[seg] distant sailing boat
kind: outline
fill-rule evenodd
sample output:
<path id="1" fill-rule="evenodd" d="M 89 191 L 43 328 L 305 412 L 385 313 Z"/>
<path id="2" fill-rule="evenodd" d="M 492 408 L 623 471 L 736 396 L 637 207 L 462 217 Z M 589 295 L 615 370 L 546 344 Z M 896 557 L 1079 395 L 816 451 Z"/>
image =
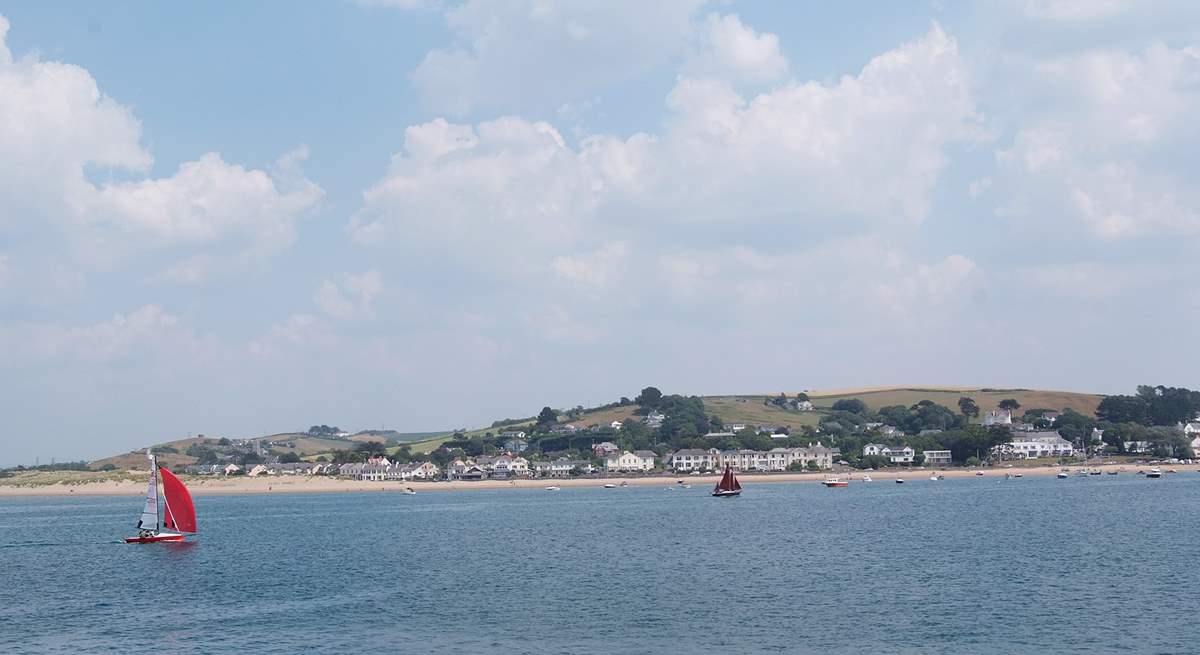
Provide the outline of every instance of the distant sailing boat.
<path id="1" fill-rule="evenodd" d="M 138 536 L 125 538 L 125 543 L 181 542 L 185 540 L 185 533 L 195 533 L 197 529 L 195 509 L 191 496 L 184 484 L 169 469 L 159 467 L 153 454 L 147 451 L 151 472 L 144 508 L 138 524 Z M 161 516 L 158 493 L 158 480 L 161 472 L 163 487 L 163 499 Z"/>
<path id="2" fill-rule="evenodd" d="M 740 495 L 741 491 L 741 486 L 738 482 L 731 466 L 727 465 L 723 476 L 719 483 L 715 486 L 711 495 L 715 497 L 732 497 Z"/>

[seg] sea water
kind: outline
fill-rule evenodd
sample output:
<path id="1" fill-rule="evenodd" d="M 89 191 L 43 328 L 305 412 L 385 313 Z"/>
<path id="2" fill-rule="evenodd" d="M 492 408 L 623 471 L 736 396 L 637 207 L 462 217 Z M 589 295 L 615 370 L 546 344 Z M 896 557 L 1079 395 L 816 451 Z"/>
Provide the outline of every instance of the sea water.
<path id="1" fill-rule="evenodd" d="M 711 499 L 706 488 L 651 487 L 400 493 L 204 496 L 196 498 L 201 531 L 193 544 L 124 545 L 141 508 L 137 497 L 0 498 L 0 653 L 248 652 L 261 653 L 769 653 L 991 653 L 1200 652 L 1200 474 L 1180 473 L 1152 481 L 1132 474 L 1083 478 L 1002 478 L 994 474 L 966 480 L 854 483 L 842 490 L 814 484 L 751 484 L 740 499 Z"/>

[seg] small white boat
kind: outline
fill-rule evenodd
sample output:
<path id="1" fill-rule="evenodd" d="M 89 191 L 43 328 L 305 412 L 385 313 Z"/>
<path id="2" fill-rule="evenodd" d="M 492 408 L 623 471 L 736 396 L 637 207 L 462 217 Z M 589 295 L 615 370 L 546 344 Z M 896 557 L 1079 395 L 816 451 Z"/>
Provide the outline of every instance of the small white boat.
<path id="1" fill-rule="evenodd" d="M 1145 477 L 1150 478 L 1159 478 L 1163 475 L 1161 471 L 1158 467 L 1154 467 L 1149 470 L 1145 475 Z"/>
<path id="2" fill-rule="evenodd" d="M 976 471 L 975 474 L 977 476 L 983 476 L 985 472 L 981 471 Z"/>
<path id="3" fill-rule="evenodd" d="M 1069 477 L 1068 473 L 1065 471 L 1060 471 L 1055 475 L 1059 479 L 1065 479 Z"/>
<path id="4" fill-rule="evenodd" d="M 931 475 L 930 474 L 929 480 L 932 481 L 938 481 L 939 479 L 939 477 L 935 474 Z"/>
<path id="5" fill-rule="evenodd" d="M 1018 478 L 1022 478 L 1024 474 L 1020 473 L 1016 473 L 1012 475 L 1014 476 L 1012 477 Z"/>
<path id="6" fill-rule="evenodd" d="M 900 478 L 896 478 L 895 481 L 895 483 L 899 484 L 903 484 L 905 482 L 904 479 Z"/>
<path id="7" fill-rule="evenodd" d="M 406 487 L 400 492 L 404 495 L 416 495 L 416 491 L 410 487 Z"/>
<path id="8" fill-rule="evenodd" d="M 602 486 L 606 489 L 613 489 L 617 487 L 617 485 L 612 483 L 607 483 Z"/>
<path id="9" fill-rule="evenodd" d="M 871 482 L 873 481 L 870 475 L 864 475 L 862 479 L 863 482 Z"/>
<path id="10" fill-rule="evenodd" d="M 557 485 L 553 485 L 545 487 L 545 490 L 550 491 L 558 491 L 562 488 L 561 487 Z"/>

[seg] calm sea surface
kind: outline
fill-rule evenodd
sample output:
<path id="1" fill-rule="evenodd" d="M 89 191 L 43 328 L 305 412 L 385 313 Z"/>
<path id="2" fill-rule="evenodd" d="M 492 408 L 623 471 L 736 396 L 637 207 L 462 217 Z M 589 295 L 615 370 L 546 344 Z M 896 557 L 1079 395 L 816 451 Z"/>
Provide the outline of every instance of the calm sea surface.
<path id="1" fill-rule="evenodd" d="M 1180 473 L 1152 481 L 1130 474 L 1061 480 L 1042 478 L 855 483 L 845 489 L 826 489 L 816 484 L 758 484 L 736 499 L 712 499 L 699 484 L 690 490 L 658 488 L 470 491 L 461 493 L 210 496 L 197 498 L 201 532 L 195 544 L 135 546 L 118 543 L 138 519 L 140 498 L 0 499 L 0 651 L 7 653 L 129 652 L 151 648 L 183 653 L 417 652 L 570 653 L 1144 652 L 1200 653 L 1200 474 Z"/>

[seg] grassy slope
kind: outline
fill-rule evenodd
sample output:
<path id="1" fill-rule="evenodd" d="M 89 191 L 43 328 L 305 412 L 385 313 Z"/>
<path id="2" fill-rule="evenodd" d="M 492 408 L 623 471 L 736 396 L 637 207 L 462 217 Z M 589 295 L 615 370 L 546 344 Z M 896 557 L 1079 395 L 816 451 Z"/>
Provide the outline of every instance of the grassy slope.
<path id="1" fill-rule="evenodd" d="M 946 387 L 940 388 L 915 387 L 911 388 L 894 388 L 825 394 L 821 392 L 810 392 L 809 396 L 814 405 L 820 408 L 829 408 L 838 400 L 857 397 L 874 410 L 891 405 L 911 406 L 921 400 L 927 399 L 946 406 L 956 411 L 958 399 L 962 396 L 968 396 L 975 400 L 982 412 L 995 408 L 1001 400 L 1014 397 L 1021 405 L 1022 409 L 1045 408 L 1060 410 L 1069 408 L 1086 415 L 1093 415 L 1103 396 L 1099 395 L 1060 391 L 1034 390 L 1010 390 L 984 391 L 977 389 Z"/>

